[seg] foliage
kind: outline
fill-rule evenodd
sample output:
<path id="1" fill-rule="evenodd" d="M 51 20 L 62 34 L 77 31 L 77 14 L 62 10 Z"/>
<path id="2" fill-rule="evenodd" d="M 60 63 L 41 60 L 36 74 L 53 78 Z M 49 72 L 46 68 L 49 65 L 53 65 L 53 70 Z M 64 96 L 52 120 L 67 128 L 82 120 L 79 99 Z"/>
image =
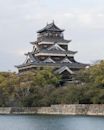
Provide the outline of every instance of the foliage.
<path id="1" fill-rule="evenodd" d="M 80 79 L 81 82 L 87 83 L 91 82 L 89 83 L 95 83 L 93 84 L 99 85 L 99 86 L 104 84 L 104 61 L 101 61 L 100 63 L 93 65 L 90 67 L 84 70 L 82 70 L 77 74 L 77 78 Z"/>
<path id="2" fill-rule="evenodd" d="M 61 78 L 58 74 L 54 74 L 52 71 L 52 69 L 48 68 L 43 68 L 45 69 L 39 70 L 37 71 L 35 76 L 34 79 L 34 85 L 37 85 L 43 87 L 49 85 L 56 85 L 60 82 L 60 78 Z"/>
<path id="3" fill-rule="evenodd" d="M 0 106 L 10 106 L 15 107 L 13 106 L 28 107 L 33 107 L 38 106 L 36 107 L 43 106 L 49 106 L 52 104 L 103 104 L 104 102 L 104 60 L 100 63 L 92 66 L 91 67 L 81 71 L 77 73 L 76 78 L 76 79 L 81 82 L 78 83 L 68 84 L 64 86 L 59 86 L 59 85 L 61 78 L 58 74 L 54 74 L 52 70 L 49 68 L 44 69 L 40 70 L 36 70 L 32 72 L 28 72 L 24 74 L 19 75 L 15 73 L 5 72 L 1 72 L 0 75 Z"/>

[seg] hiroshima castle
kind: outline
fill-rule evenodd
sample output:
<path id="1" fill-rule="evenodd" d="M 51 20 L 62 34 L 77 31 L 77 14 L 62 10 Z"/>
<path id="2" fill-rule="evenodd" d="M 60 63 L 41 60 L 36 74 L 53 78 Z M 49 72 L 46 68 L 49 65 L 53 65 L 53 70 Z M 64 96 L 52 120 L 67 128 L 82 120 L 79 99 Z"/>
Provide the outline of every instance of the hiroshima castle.
<path id="1" fill-rule="evenodd" d="M 74 55 L 78 52 L 74 51 L 68 50 L 68 45 L 71 41 L 72 40 L 68 40 L 64 39 L 64 33 L 63 35 L 64 30 L 59 28 L 58 25 L 57 27 L 53 21 L 51 24 L 47 24 L 44 28 L 38 31 L 37 32 L 37 40 L 30 43 L 34 46 L 33 47 L 32 51 L 25 54 L 26 55 L 26 59 L 24 63 L 15 67 L 19 68 L 18 69 L 19 73 L 23 73 L 29 71 L 31 71 L 37 69 L 42 69 L 46 67 L 49 67 L 53 69 L 53 72 L 60 74 L 63 78 L 63 79 L 67 80 L 67 79 L 71 80 L 73 76 L 76 72 L 77 71 L 81 69 L 86 67 L 88 65 L 80 63 L 76 61 L 75 62 Z"/>

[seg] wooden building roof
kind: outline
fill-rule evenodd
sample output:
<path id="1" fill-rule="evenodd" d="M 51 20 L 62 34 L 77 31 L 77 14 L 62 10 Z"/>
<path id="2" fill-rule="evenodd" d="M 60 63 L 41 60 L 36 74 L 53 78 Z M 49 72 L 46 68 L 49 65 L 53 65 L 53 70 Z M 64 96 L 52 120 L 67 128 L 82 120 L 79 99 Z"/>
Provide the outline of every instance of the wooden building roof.
<path id="1" fill-rule="evenodd" d="M 54 22 L 50 23 L 52 24 L 47 24 L 44 28 L 38 31 L 37 32 L 37 33 L 41 33 L 47 31 L 62 32 L 65 31 L 61 29 L 54 24 Z"/>

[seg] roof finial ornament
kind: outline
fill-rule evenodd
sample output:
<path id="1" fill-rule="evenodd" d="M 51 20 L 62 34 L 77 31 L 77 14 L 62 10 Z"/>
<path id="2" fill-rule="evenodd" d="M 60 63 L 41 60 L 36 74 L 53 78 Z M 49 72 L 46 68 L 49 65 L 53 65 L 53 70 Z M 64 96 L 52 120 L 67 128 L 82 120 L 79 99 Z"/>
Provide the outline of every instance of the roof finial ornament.
<path id="1" fill-rule="evenodd" d="M 53 23 L 54 25 L 54 21 L 53 19 Z"/>

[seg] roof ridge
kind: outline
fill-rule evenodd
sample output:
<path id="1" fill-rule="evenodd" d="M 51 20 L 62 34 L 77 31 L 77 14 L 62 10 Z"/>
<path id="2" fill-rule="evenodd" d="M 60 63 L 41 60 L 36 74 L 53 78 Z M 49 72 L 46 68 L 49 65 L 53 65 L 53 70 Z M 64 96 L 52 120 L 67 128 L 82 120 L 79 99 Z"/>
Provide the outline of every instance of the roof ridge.
<path id="1" fill-rule="evenodd" d="M 56 43 L 55 43 L 50 47 L 49 46 L 48 50 L 52 50 L 53 49 L 58 50 L 65 51 L 61 46 Z"/>
<path id="2" fill-rule="evenodd" d="M 36 32 L 39 33 L 46 31 L 52 31 L 50 30 L 55 31 L 63 32 L 64 30 L 61 29 L 57 26 L 56 26 L 54 22 L 53 22 L 49 24 L 45 24 L 47 25 L 42 29 Z"/>
<path id="3" fill-rule="evenodd" d="M 65 57 L 61 62 L 62 63 L 73 63 L 67 58 L 69 57 Z"/>
<path id="4" fill-rule="evenodd" d="M 74 73 L 68 66 L 64 66 L 62 67 L 57 70 L 56 69 L 56 73 L 59 73 L 60 74 L 66 70 L 71 74 L 75 74 Z"/>
<path id="5" fill-rule="evenodd" d="M 55 62 L 52 58 L 48 57 L 48 58 L 43 61 L 44 62 L 46 62 L 51 63 L 49 62 L 55 63 Z"/>

